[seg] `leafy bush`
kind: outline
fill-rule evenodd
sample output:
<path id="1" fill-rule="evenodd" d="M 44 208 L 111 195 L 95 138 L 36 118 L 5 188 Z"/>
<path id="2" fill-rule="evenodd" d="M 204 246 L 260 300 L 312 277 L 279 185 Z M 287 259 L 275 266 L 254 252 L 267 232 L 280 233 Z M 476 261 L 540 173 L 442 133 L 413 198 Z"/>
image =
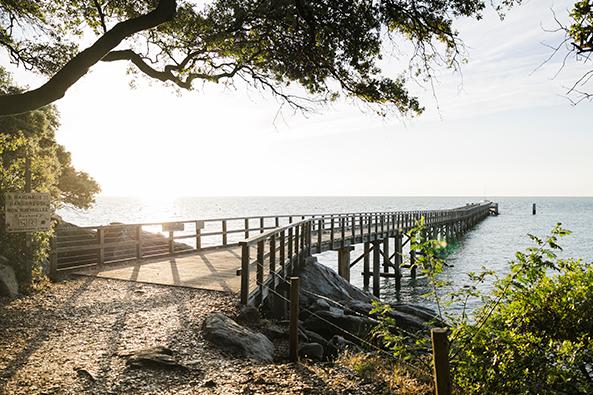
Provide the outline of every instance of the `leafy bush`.
<path id="1" fill-rule="evenodd" d="M 442 247 L 438 242 L 422 239 L 422 223 L 411 234 L 417 244 L 416 248 L 424 258 L 419 262 L 433 287 L 427 296 L 435 299 L 440 318 L 447 317 L 446 323 L 451 328 L 451 366 L 454 383 L 460 393 L 477 394 L 593 394 L 593 315 L 590 310 L 593 305 L 593 267 L 579 260 L 558 258 L 556 252 L 561 249 L 557 239 L 570 233 L 557 224 L 545 240 L 529 234 L 535 245 L 524 252 L 517 252 L 515 260 L 511 261 L 509 274 L 496 281 L 490 295 L 480 295 L 477 285 L 493 272 L 469 273 L 470 283 L 447 295 L 441 295 L 445 283 L 438 279 L 444 265 L 438 250 Z M 425 367 L 430 360 L 430 346 L 427 334 L 413 334 L 397 332 L 393 323 L 384 317 L 375 332 L 398 357 Z M 444 314 L 448 303 L 460 302 L 465 306 L 472 298 L 481 298 L 484 302 L 471 318 L 464 309 L 456 316 Z"/>
<path id="2" fill-rule="evenodd" d="M 593 315 L 590 310 L 593 305 L 593 267 L 578 260 L 557 258 L 554 251 L 558 249 L 557 237 L 569 233 L 556 225 L 551 236 L 544 240 L 531 236 L 538 246 L 516 254 L 516 260 L 511 262 L 511 273 L 496 283 L 493 297 L 476 314 L 477 323 L 471 324 L 464 322 L 453 328 L 453 377 L 458 386 L 471 393 L 513 393 L 535 394 L 552 393 L 593 394 Z"/>

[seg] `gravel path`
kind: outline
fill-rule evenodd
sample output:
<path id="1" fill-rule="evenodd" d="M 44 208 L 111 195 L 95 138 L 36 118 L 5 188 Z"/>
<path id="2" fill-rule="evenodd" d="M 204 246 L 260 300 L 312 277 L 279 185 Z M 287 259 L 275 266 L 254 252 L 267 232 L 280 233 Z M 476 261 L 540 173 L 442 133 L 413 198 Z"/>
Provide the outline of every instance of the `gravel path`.
<path id="1" fill-rule="evenodd" d="M 81 277 L 54 285 L 39 294 L 10 301 L 0 299 L 0 394 L 301 394 L 363 394 L 384 393 L 384 389 L 362 380 L 348 369 L 330 363 L 320 364 L 259 364 L 223 353 L 202 338 L 201 328 L 204 317 L 213 312 L 221 312 L 233 318 L 237 315 L 236 297 L 219 292 L 163 286 L 86 277 Z M 169 370 L 128 367 L 122 353 L 155 346 L 165 346 L 173 350 L 175 357 L 189 370 Z"/>

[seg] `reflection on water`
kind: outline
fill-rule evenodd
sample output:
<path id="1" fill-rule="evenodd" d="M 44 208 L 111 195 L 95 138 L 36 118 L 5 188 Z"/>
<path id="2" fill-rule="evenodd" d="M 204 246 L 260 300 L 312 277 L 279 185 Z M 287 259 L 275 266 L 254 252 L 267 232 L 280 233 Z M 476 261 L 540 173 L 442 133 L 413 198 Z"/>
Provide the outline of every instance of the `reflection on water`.
<path id="1" fill-rule="evenodd" d="M 61 209 L 60 214 L 67 220 L 80 225 L 96 225 L 117 222 L 133 223 L 259 215 L 304 214 L 373 211 L 409 210 L 450 208 L 481 200 L 473 197 L 254 197 L 188 198 L 166 199 L 126 198 L 112 198 L 100 197 L 95 208 L 85 211 Z M 593 261 L 593 198 L 490 198 L 499 204 L 501 216 L 487 218 L 467 234 L 447 259 L 448 266 L 443 275 L 458 287 L 467 282 L 467 273 L 480 271 L 482 266 L 495 271 L 499 275 L 504 275 L 515 252 L 531 245 L 526 233 L 545 235 L 558 221 L 574 233 L 560 241 L 564 251 L 561 256 L 579 257 L 589 261 Z M 401 294 L 396 296 L 393 279 L 382 279 L 382 297 L 387 301 L 425 302 L 421 296 L 428 291 L 426 279 L 420 276 L 414 281 L 409 276 L 409 270 L 403 269 L 404 275 Z M 337 253 L 329 251 L 319 256 L 320 262 L 337 269 Z M 351 281 L 362 288 L 362 262 L 352 268 Z M 352 253 L 353 260 L 362 253 L 362 245 L 358 245 Z M 537 203 L 537 215 L 531 215 L 531 203 Z M 486 292 L 491 285 L 490 281 L 480 287 Z M 477 302 L 473 301 L 471 307 L 476 308 Z"/>

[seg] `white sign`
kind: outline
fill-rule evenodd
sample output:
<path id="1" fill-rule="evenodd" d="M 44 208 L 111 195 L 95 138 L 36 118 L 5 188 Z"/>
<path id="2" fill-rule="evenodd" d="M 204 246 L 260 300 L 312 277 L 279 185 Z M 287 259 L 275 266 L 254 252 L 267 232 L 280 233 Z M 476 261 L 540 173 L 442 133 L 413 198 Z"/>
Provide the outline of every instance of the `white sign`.
<path id="1" fill-rule="evenodd" d="M 47 193 L 5 193 L 5 206 L 6 228 L 8 233 L 46 231 L 50 229 L 51 225 L 51 216 L 50 195 Z"/>

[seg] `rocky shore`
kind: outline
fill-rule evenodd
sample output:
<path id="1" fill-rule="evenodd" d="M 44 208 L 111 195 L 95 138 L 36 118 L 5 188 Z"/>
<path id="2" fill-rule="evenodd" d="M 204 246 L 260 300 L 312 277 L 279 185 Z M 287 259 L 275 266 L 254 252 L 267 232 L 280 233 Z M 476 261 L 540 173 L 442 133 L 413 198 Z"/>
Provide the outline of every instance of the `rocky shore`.
<path id="1" fill-rule="evenodd" d="M 362 351 L 360 339 L 365 338 L 376 321 L 368 314 L 373 298 L 345 282 L 331 270 L 312 261 L 301 274 L 303 284 L 301 302 L 301 364 L 287 363 L 287 321 L 266 319 L 255 309 L 239 309 L 236 296 L 210 291 L 136 283 L 87 277 L 82 277 L 51 285 L 48 289 L 35 295 L 13 299 L 0 299 L 0 393 L 17 394 L 261 394 L 343 394 L 392 393 L 384 381 L 370 380 L 359 372 L 334 360 L 341 350 Z M 412 306 L 401 306 L 393 312 L 408 328 L 423 328 L 431 313 Z"/>

